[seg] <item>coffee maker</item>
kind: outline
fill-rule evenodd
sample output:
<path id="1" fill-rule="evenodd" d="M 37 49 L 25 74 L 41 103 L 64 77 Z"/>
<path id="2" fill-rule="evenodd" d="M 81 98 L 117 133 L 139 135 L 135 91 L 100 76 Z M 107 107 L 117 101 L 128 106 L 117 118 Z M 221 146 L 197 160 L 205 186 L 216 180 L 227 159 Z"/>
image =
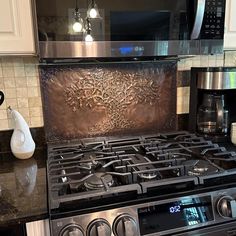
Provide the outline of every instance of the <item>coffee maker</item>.
<path id="1" fill-rule="evenodd" d="M 191 70 L 190 93 L 189 127 L 189 131 L 193 132 L 197 132 L 198 134 L 211 139 L 216 142 L 223 142 L 228 140 L 230 136 L 230 126 L 232 122 L 236 122 L 236 67 L 193 67 Z"/>

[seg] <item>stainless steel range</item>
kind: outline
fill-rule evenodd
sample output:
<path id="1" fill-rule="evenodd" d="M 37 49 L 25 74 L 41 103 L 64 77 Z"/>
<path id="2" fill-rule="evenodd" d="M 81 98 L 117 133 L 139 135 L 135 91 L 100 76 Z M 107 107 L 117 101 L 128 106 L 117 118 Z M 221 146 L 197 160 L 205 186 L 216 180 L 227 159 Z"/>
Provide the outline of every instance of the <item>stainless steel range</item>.
<path id="1" fill-rule="evenodd" d="M 53 236 L 123 236 L 158 235 L 236 235 L 236 201 L 236 153 L 228 151 L 223 147 L 190 133 L 184 132 L 162 134 L 114 139 L 86 139 L 73 143 L 50 144 L 48 148 L 48 181 L 51 224 L 51 232 Z"/>

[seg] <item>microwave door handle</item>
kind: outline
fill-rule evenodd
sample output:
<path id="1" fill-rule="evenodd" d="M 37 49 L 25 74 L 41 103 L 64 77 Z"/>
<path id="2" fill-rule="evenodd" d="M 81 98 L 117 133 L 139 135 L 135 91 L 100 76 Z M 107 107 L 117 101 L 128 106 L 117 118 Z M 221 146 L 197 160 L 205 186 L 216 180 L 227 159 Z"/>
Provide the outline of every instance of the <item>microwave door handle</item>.
<path id="1" fill-rule="evenodd" d="M 194 22 L 193 29 L 191 35 L 191 40 L 197 39 L 199 37 L 203 22 L 204 14 L 205 10 L 206 0 L 197 0 L 197 7 L 196 14 Z"/>

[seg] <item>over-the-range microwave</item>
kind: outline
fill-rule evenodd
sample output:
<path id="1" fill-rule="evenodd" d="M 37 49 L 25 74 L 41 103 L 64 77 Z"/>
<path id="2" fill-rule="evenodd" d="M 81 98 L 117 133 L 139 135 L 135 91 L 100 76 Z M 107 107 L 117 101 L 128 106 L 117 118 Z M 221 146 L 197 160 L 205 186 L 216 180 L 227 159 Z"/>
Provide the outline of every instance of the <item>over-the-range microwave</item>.
<path id="1" fill-rule="evenodd" d="M 189 55 L 221 53 L 223 49 L 224 26 L 225 14 L 225 0 L 121 0 L 117 1 L 113 0 L 36 0 L 36 6 L 37 18 L 40 46 L 40 58 L 84 58 L 149 57 L 179 55 Z M 94 13 L 89 12 L 92 8 Z"/>

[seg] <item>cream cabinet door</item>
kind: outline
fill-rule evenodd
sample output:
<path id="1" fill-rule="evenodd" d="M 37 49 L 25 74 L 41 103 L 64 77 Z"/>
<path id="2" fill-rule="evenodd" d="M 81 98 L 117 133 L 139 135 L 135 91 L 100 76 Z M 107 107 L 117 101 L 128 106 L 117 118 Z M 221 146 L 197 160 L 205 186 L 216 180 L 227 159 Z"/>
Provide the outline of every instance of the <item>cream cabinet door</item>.
<path id="1" fill-rule="evenodd" d="M 224 47 L 225 50 L 236 50 L 236 0 L 226 0 L 226 11 L 225 28 Z"/>
<path id="2" fill-rule="evenodd" d="M 47 219 L 45 220 L 36 221 L 32 222 L 26 223 L 26 228 L 27 236 L 50 236 L 49 220 Z"/>
<path id="3" fill-rule="evenodd" d="M 31 0 L 0 0 L 0 55 L 14 55 L 35 54 L 35 46 L 33 25 L 32 8 L 32 4 Z"/>

